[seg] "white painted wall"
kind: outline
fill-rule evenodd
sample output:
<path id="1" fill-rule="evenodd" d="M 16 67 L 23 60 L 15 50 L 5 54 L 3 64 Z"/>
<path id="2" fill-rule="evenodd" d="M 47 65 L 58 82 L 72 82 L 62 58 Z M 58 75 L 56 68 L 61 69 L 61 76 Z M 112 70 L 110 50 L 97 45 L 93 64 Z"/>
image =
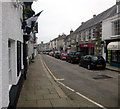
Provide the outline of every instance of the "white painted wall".
<path id="1" fill-rule="evenodd" d="M 102 40 L 106 40 L 111 38 L 109 37 L 112 36 L 112 24 L 110 18 L 108 19 L 103 21 L 102 26 Z"/>
<path id="2" fill-rule="evenodd" d="M 102 22 L 102 39 L 103 41 L 111 39 L 110 38 L 111 35 L 112 37 L 112 26 L 111 19 L 109 18 L 105 20 Z M 104 46 L 102 49 L 102 55 L 106 61 L 106 53 L 104 53 Z"/>
<path id="3" fill-rule="evenodd" d="M 118 20 L 119 19 L 118 15 L 116 15 L 114 16 L 109 18 L 105 20 L 103 20 L 102 25 L 102 39 L 103 41 L 108 40 L 117 39 L 118 37 L 117 36 L 113 37 L 112 30 L 112 22 Z M 104 53 L 104 47 L 103 49 L 103 54 L 102 54 L 104 58 L 106 57 L 106 53 Z"/>
<path id="4" fill-rule="evenodd" d="M 2 2 L 0 0 L 0 109 L 2 108 L 2 86 L 1 88 L 2 84 L 2 15 L 1 17 L 2 13 Z"/>
<path id="5" fill-rule="evenodd" d="M 17 8 L 14 7 L 12 2 L 3 2 L 2 5 L 2 15 L 0 12 L 0 16 L 2 16 L 2 46 L 0 46 L 2 48 L 2 52 L 1 50 L 0 53 L 2 53 L 2 65 L 3 65 L 1 69 L 0 67 L 0 71 L 2 71 L 2 74 L 0 74 L 0 77 L 2 76 L 2 80 L 0 79 L 0 84 L 2 83 L 2 85 L 0 85 L 0 90 L 1 90 L 2 87 L 2 98 L 1 96 L 0 98 L 0 104 L 1 102 L 1 98 L 2 100 L 2 107 L 7 107 L 9 103 L 9 80 L 8 63 L 8 40 L 11 40 L 11 49 L 12 47 L 11 56 L 11 70 L 12 68 L 11 72 L 11 76 L 12 80 L 11 83 L 12 85 L 16 85 L 20 77 L 20 74 L 18 78 L 17 76 L 17 41 L 23 42 L 23 33 L 21 29 L 21 24 L 22 12 L 22 8 L 19 7 Z M 22 61 L 22 68 L 23 66 L 23 59 L 21 59 Z M 22 56 L 23 58 L 23 55 L 21 52 Z M 0 59 L 1 61 L 1 57 L 0 55 Z M 0 91 L 0 97 L 1 95 L 1 93 Z M 1 38 L 0 40 L 1 42 Z M 22 49 L 21 51 L 23 51 Z"/>

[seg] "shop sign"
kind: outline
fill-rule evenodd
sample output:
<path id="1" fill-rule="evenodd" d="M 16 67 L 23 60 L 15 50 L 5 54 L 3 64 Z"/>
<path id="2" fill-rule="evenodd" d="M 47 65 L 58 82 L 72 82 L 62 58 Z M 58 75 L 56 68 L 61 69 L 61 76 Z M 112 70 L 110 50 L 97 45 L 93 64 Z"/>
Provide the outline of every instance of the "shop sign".
<path id="1" fill-rule="evenodd" d="M 96 45 L 93 43 L 88 43 L 84 44 L 80 44 L 80 47 L 94 47 Z"/>

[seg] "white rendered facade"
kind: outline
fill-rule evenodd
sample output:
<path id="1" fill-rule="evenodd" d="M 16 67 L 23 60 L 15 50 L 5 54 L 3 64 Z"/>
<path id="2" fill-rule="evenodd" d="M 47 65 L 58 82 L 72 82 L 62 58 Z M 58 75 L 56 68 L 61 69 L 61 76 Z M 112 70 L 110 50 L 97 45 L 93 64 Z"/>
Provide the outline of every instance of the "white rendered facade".
<path id="1" fill-rule="evenodd" d="M 19 41 L 21 44 L 21 69 L 23 69 L 24 68 L 23 63 L 23 32 L 21 28 L 22 22 L 22 7 L 18 5 L 16 7 L 14 4 L 12 1 L 13 0 L 8 0 L 12 2 L 0 2 L 0 11 L 2 10 L 2 13 L 0 12 L 0 17 L 1 15 L 2 19 L 0 19 L 0 24 L 2 24 L 2 34 L 0 34 L 0 68 L 0 102 L 0 108 L 3 107 L 8 107 L 9 103 L 9 92 L 12 85 L 16 85 L 18 82 L 21 75 L 21 70 L 17 76 L 17 43 Z"/>

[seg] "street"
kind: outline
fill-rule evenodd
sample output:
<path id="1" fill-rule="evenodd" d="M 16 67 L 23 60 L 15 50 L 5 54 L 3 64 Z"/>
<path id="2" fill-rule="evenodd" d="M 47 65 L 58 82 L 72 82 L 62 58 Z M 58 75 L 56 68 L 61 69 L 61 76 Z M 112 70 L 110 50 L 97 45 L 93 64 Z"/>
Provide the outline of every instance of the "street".
<path id="1" fill-rule="evenodd" d="M 89 70 L 85 68 L 77 66 L 79 65 L 77 64 L 72 64 L 62 60 L 46 55 L 42 55 L 44 61 L 50 70 L 57 79 L 59 85 L 65 93 L 68 96 L 73 100 L 77 101 L 76 102 L 80 101 L 81 105 L 87 107 L 97 107 L 95 106 L 104 107 L 117 107 L 118 105 L 118 73 L 113 71 L 107 70 Z"/>

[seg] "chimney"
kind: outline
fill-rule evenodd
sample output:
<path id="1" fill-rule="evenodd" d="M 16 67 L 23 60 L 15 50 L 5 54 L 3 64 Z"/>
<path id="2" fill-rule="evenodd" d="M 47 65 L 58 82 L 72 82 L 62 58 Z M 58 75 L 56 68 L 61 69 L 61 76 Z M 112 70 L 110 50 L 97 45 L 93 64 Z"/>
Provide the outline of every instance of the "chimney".
<path id="1" fill-rule="evenodd" d="M 85 22 L 81 22 L 81 25 L 85 24 L 83 23 Z"/>
<path id="2" fill-rule="evenodd" d="M 43 44 L 43 41 L 41 41 L 41 44 Z"/>
<path id="3" fill-rule="evenodd" d="M 71 28 L 70 34 L 74 32 L 73 31 Z"/>
<path id="4" fill-rule="evenodd" d="M 96 16 L 96 14 L 94 14 L 93 17 L 94 19 Z"/>
<path id="5" fill-rule="evenodd" d="M 120 4 L 120 0 L 116 0 L 116 4 Z"/>

